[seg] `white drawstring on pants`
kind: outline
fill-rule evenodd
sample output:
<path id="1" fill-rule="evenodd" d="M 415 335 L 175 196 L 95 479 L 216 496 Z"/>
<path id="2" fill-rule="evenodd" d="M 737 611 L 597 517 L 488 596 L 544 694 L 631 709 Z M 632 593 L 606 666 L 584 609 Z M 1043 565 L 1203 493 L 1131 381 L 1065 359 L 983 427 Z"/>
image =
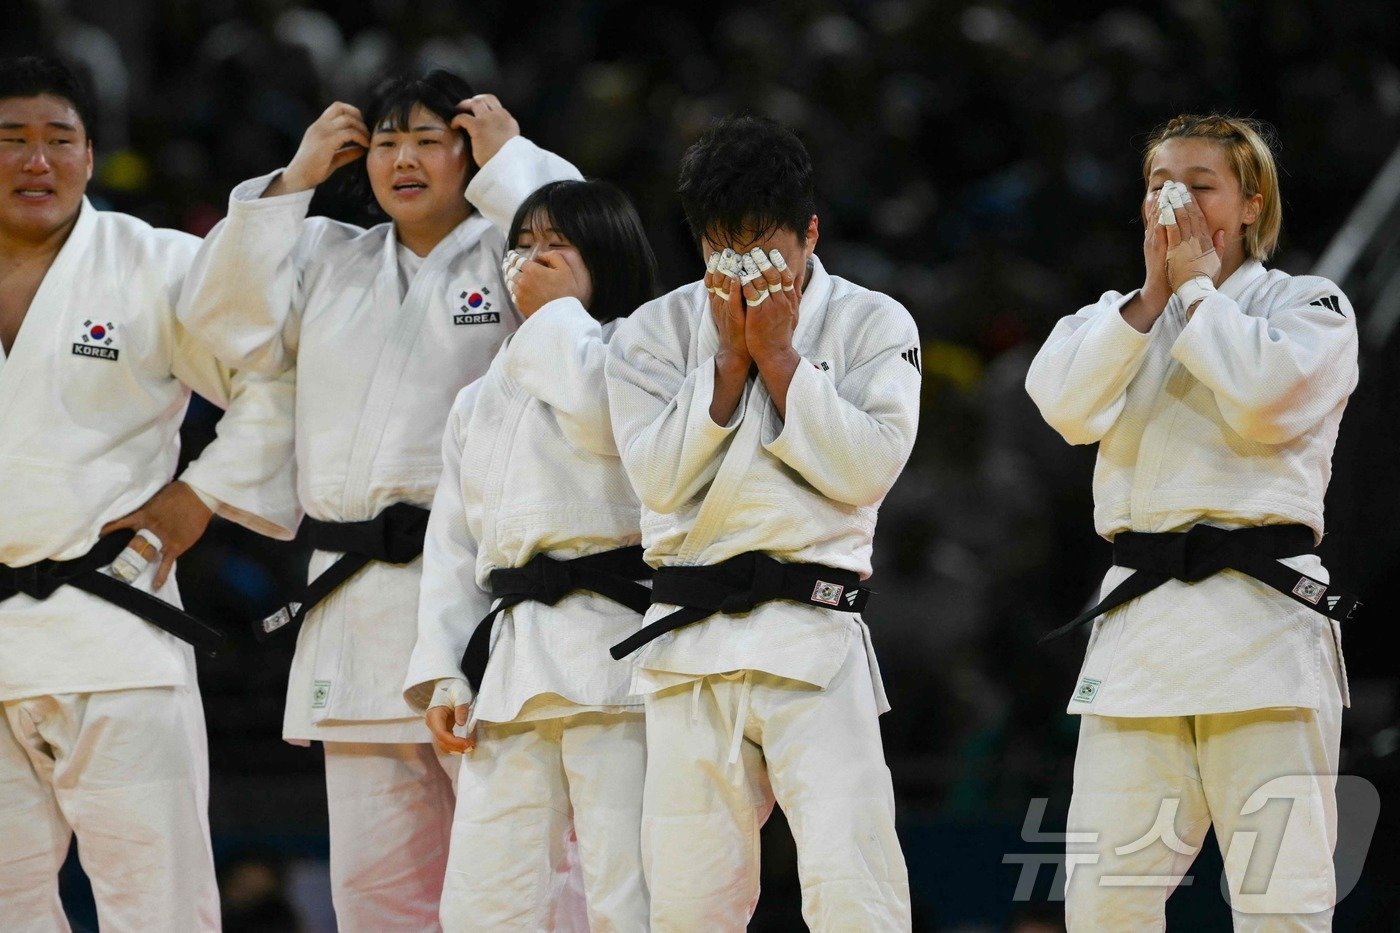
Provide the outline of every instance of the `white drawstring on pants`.
<path id="1" fill-rule="evenodd" d="M 743 675 L 739 700 L 739 704 L 734 724 L 727 762 L 730 766 L 738 761 L 750 704 L 750 698 L 752 671 L 746 670 Z"/>
<path id="2" fill-rule="evenodd" d="M 700 699 L 702 686 L 704 681 L 703 677 L 695 680 L 693 685 L 692 698 L 691 723 L 696 725 L 700 720 Z"/>

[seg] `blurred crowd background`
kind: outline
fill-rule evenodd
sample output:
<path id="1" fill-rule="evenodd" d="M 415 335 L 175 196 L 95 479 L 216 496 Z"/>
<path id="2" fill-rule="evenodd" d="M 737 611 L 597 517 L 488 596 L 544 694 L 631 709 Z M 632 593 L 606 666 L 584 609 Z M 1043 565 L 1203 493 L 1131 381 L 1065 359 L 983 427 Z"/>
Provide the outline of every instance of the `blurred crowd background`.
<path id="1" fill-rule="evenodd" d="M 1400 9 L 1390 0 L 1058 4 L 1042 0 L 759 0 L 689 4 L 555 0 L 547 5 L 437 0 L 10 0 L 0 54 L 55 51 L 91 72 L 101 101 L 93 197 L 99 204 L 202 235 L 221 217 L 232 185 L 287 163 L 307 125 L 335 98 L 355 102 L 386 72 L 447 66 L 503 100 L 529 137 L 627 190 L 643 214 L 669 289 L 701 270 L 672 191 L 680 152 L 712 118 L 737 110 L 773 115 L 799 131 L 818 165 L 822 260 L 836 273 L 898 297 L 917 318 L 924 343 L 924 406 L 915 457 L 882 511 L 870 622 L 895 710 L 883 720 L 922 931 L 1059 930 L 1062 919 L 1050 865 L 1024 900 L 1013 898 L 1022 869 L 1007 853 L 1054 854 L 1060 845 L 1023 839 L 1027 808 L 1044 799 L 1043 832 L 1063 828 L 1078 721 L 1063 713 L 1083 648 L 1077 638 L 1037 648 L 1035 639 L 1084 607 L 1110 557 L 1091 525 L 1092 448 L 1071 448 L 1042 423 L 1021 386 L 1029 360 L 1057 317 L 1142 281 L 1139 157 L 1147 131 L 1178 112 L 1218 109 L 1263 118 L 1278 127 L 1285 207 L 1283 246 L 1274 264 L 1293 273 L 1309 272 L 1400 140 Z M 285 746 L 278 737 L 290 643 L 255 646 L 243 622 L 267 611 L 304 570 L 306 552 L 217 525 L 179 569 L 187 605 L 234 628 L 237 648 L 201 667 L 213 771 L 212 819 L 230 930 L 330 929 L 320 750 Z M 1336 581 L 1361 593 L 1369 611 L 1346 632 L 1353 705 L 1345 724 L 1343 770 L 1368 778 L 1389 802 L 1400 802 L 1396 664 L 1380 634 L 1398 609 L 1386 585 L 1400 569 L 1396 340 L 1385 332 L 1363 345 L 1363 381 L 1342 426 L 1324 552 Z M 1400 868 L 1391 845 L 1373 845 L 1356 890 L 1338 907 L 1337 930 L 1400 929 Z M 792 845 L 778 817 L 766 832 L 764 896 L 752 929 L 801 929 Z M 1219 856 L 1208 852 L 1169 906 L 1172 922 L 1198 930 L 1230 928 L 1219 892 Z M 208 440 L 217 411 L 196 403 L 186 426 L 189 451 Z M 92 923 L 80 873 L 70 866 L 66 888 L 77 924 Z M 329 184 L 312 209 L 359 222 L 353 206 Z M 1395 831 L 1396 814 L 1382 809 L 1378 841 Z M 1374 310 L 1352 293 L 1363 324 Z"/>

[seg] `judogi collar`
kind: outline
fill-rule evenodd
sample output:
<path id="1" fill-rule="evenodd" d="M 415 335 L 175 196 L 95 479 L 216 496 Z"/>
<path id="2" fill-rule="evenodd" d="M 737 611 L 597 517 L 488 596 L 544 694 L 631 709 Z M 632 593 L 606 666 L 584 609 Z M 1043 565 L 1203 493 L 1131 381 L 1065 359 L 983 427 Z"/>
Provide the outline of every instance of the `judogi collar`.
<path id="1" fill-rule="evenodd" d="M 1219 286 L 1218 291 L 1233 300 L 1238 301 L 1240 297 L 1248 286 L 1266 273 L 1265 267 L 1256 259 L 1249 258 Z"/>

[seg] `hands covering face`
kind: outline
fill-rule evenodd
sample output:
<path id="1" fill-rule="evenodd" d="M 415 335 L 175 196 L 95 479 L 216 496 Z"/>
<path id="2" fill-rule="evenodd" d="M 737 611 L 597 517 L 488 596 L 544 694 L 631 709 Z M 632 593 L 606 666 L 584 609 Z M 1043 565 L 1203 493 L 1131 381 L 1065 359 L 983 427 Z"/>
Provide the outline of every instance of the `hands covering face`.
<path id="1" fill-rule="evenodd" d="M 705 285 L 710 295 L 711 310 L 720 336 L 721 352 L 745 364 L 764 360 L 775 354 L 791 350 L 792 335 L 796 326 L 800 296 L 795 288 L 793 276 L 782 253 L 775 248 L 766 254 L 759 247 L 743 254 L 727 248 L 720 252 L 712 252 L 707 262 Z"/>
<path id="2" fill-rule="evenodd" d="M 592 298 L 591 278 L 575 250 L 549 250 L 530 257 L 513 248 L 505 254 L 502 264 L 504 279 L 512 300 L 523 316 L 528 318 L 550 301 L 565 297 L 574 297 L 587 308 Z"/>
<path id="3" fill-rule="evenodd" d="M 1186 187 L 1180 183 L 1168 181 L 1163 186 L 1158 195 L 1158 220 L 1166 234 L 1166 274 L 1171 291 L 1180 294 L 1189 308 L 1214 289 L 1221 270 L 1220 256 L 1224 246 L 1224 231 L 1210 231 L 1204 215 Z"/>

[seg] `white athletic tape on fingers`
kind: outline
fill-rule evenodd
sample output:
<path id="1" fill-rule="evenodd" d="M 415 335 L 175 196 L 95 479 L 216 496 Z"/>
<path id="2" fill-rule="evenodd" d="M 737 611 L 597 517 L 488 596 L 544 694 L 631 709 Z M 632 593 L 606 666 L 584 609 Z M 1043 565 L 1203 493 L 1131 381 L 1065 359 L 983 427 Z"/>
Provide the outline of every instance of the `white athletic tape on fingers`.
<path id="1" fill-rule="evenodd" d="M 149 565 L 149 560 L 135 550 L 128 546 L 119 553 L 108 569 L 108 575 L 127 583 L 133 583 Z"/>
<path id="2" fill-rule="evenodd" d="M 765 289 L 759 292 L 758 297 L 751 299 L 746 299 L 746 305 L 750 308 L 754 308 L 760 305 L 770 297 L 770 292 Z"/>
<path id="3" fill-rule="evenodd" d="M 109 575 L 128 583 L 132 583 L 150 566 L 151 560 L 135 548 L 138 538 L 154 549 L 154 553 L 158 556 L 163 546 L 160 538 L 152 532 L 143 529 L 134 536 L 126 547 L 117 556 L 108 569 Z"/>
<path id="4" fill-rule="evenodd" d="M 1164 226 L 1176 226 L 1176 221 L 1175 214 L 1170 204 L 1164 202 L 1160 204 L 1159 213 L 1159 223 Z"/>
<path id="5" fill-rule="evenodd" d="M 720 254 L 717 252 L 711 252 L 707 260 L 706 269 L 708 273 L 713 273 L 716 269 L 720 260 Z"/>
<path id="6" fill-rule="evenodd" d="M 461 678 L 447 677 L 437 681 L 428 708 L 443 708 L 454 709 L 458 706 L 465 705 L 471 701 L 471 690 L 469 684 Z"/>
<path id="7" fill-rule="evenodd" d="M 775 294 L 784 290 L 784 286 L 779 282 L 775 283 L 772 283 L 767 286 L 767 291 L 771 294 Z M 789 290 L 791 290 L 789 286 Z"/>
<path id="8" fill-rule="evenodd" d="M 755 247 L 749 254 L 756 266 L 761 272 L 766 271 L 774 266 L 762 249 Z"/>
<path id="9" fill-rule="evenodd" d="M 774 266 L 781 272 L 787 271 L 788 267 L 785 259 L 780 251 L 774 249 L 770 251 L 769 256 Z"/>
<path id="10" fill-rule="evenodd" d="M 756 263 L 751 256 L 745 254 L 741 260 L 741 267 L 740 284 L 744 285 L 762 277 Z"/>

